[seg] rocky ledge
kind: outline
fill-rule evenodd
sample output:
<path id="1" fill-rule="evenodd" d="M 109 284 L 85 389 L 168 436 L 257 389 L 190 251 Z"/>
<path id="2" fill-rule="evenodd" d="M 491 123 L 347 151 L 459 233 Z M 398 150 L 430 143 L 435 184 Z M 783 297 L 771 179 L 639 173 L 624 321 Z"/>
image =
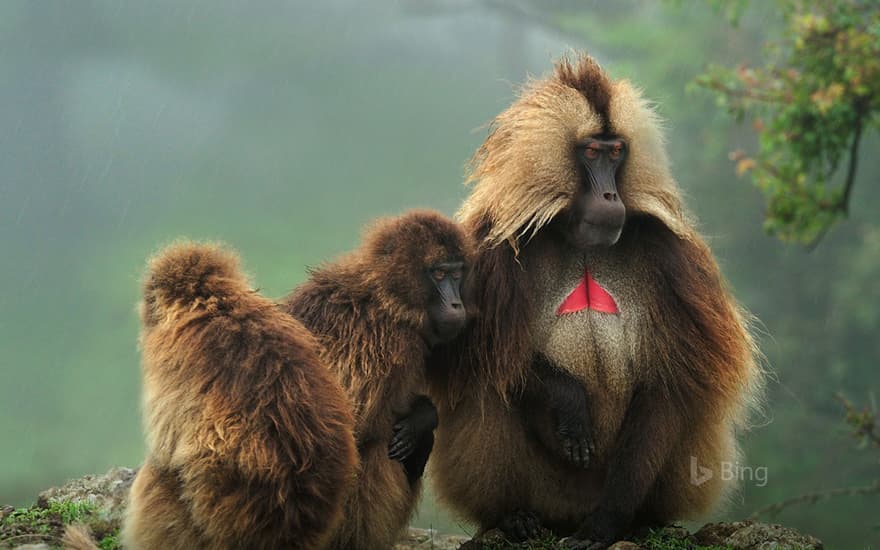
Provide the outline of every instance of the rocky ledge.
<path id="1" fill-rule="evenodd" d="M 21 550 L 46 550 L 60 547 L 64 526 L 73 522 L 81 522 L 89 525 L 102 550 L 119 550 L 118 533 L 127 494 L 135 474 L 134 470 L 127 468 L 115 468 L 103 475 L 86 476 L 40 493 L 35 504 L 29 508 L 15 509 L 9 506 L 0 506 L 0 547 Z M 782 526 L 745 521 L 708 524 L 692 534 L 682 527 L 670 527 L 644 534 L 630 541 L 620 541 L 610 547 L 615 550 L 802 550 L 823 549 L 822 543 L 815 538 Z M 558 542 L 551 539 L 527 544 L 511 545 L 504 540 L 500 533 L 490 531 L 477 540 L 458 535 L 443 535 L 431 530 L 410 528 L 393 550 L 455 550 L 460 548 L 467 550 L 539 549 L 544 550 L 560 548 Z"/>

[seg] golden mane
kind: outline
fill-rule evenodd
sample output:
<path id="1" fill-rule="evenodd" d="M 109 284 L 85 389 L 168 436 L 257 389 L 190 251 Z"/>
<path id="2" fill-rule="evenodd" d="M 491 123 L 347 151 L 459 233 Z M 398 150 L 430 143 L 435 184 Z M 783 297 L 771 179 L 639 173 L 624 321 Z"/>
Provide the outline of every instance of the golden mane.
<path id="1" fill-rule="evenodd" d="M 629 214 L 642 214 L 655 217 L 680 237 L 690 238 L 693 230 L 679 198 L 681 191 L 671 175 L 659 118 L 639 90 L 626 80 L 611 80 L 591 56 L 581 55 L 573 62 L 567 58 L 557 61 L 553 74 L 526 84 L 517 100 L 492 121 L 490 134 L 471 160 L 466 182 L 475 185 L 472 192 L 457 214 L 458 220 L 469 226 L 487 214 L 491 221 L 491 230 L 480 245 L 491 248 L 508 241 L 516 250 L 522 239 L 528 240 L 570 204 L 579 184 L 579 175 L 574 159 L 576 146 L 592 136 L 613 132 L 628 142 L 628 157 L 618 177 L 618 190 Z"/>

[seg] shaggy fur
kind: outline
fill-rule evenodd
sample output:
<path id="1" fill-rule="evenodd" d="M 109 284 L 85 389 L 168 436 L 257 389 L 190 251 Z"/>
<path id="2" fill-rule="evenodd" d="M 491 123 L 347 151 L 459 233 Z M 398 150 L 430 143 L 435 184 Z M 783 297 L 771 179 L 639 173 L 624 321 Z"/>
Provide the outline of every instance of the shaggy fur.
<path id="1" fill-rule="evenodd" d="M 61 542 L 61 547 L 65 550 L 100 550 L 93 538 L 91 531 L 87 525 L 81 524 L 71 524 L 66 527 Z"/>
<path id="2" fill-rule="evenodd" d="M 434 290 L 427 277 L 427 268 L 437 262 L 469 259 L 469 248 L 462 232 L 452 221 L 432 212 L 414 212 L 398 218 L 379 221 L 368 233 L 360 249 L 336 262 L 319 269 L 285 301 L 284 308 L 313 332 L 323 345 L 323 356 L 346 390 L 355 410 L 357 443 L 361 459 L 361 469 L 356 492 L 346 506 L 345 519 L 331 547 L 342 550 L 371 550 L 391 548 L 413 513 L 420 491 L 420 483 L 410 485 L 401 463 L 387 458 L 393 423 L 407 413 L 415 397 L 426 392 L 424 366 L 429 350 L 421 335 L 427 321 L 425 310 Z"/>
<path id="3" fill-rule="evenodd" d="M 358 462 L 352 428 L 352 411 L 340 386 L 318 357 L 318 343 L 301 324 L 250 288 L 233 254 L 211 245 L 185 243 L 169 247 L 150 261 L 143 289 L 141 346 L 143 351 L 144 405 L 148 457 L 133 483 L 122 536 L 126 549 L 323 548 L 342 518 L 343 503 L 353 485 Z"/>
<path id="4" fill-rule="evenodd" d="M 564 535 L 582 526 L 603 526 L 609 509 L 632 515 L 634 523 L 651 524 L 703 515 L 715 505 L 733 482 L 722 480 L 720 463 L 738 459 L 735 435 L 761 386 L 761 374 L 742 310 L 731 297 L 709 249 L 685 213 L 677 185 L 671 176 L 657 117 L 630 82 L 610 80 L 592 59 L 585 56 L 573 63 L 563 59 L 551 76 L 529 84 L 515 103 L 495 119 L 490 135 L 475 156 L 469 180 L 476 184 L 457 216 L 479 245 L 472 276 L 480 317 L 456 344 L 435 355 L 443 360 L 431 374 L 432 393 L 441 417 L 431 468 L 438 495 L 464 518 L 486 529 L 496 527 L 506 515 L 524 510 Z M 591 137 L 611 132 L 628 143 L 628 156 L 617 176 L 618 190 L 628 212 L 622 237 L 613 247 L 578 254 L 559 241 L 546 226 L 569 207 L 581 182 L 575 163 L 575 147 Z M 588 397 L 595 452 L 588 469 L 579 469 L 552 456 L 526 429 L 519 396 L 532 376 L 530 367 L 536 354 L 542 354 L 582 385 Z M 620 306 L 619 316 L 589 310 L 557 317 L 556 309 L 588 269 Z M 696 486 L 690 479 L 691 457 L 714 474 L 712 479 Z"/>

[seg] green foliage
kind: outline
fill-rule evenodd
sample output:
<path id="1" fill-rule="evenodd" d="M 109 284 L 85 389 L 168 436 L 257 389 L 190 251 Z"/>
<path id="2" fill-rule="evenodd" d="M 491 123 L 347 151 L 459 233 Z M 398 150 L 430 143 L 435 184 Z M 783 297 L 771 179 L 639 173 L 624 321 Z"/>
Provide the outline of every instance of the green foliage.
<path id="1" fill-rule="evenodd" d="M 104 537 L 98 542 L 98 546 L 103 550 L 117 550 L 121 548 L 121 544 L 118 531 Z"/>
<path id="2" fill-rule="evenodd" d="M 864 131 L 876 123 L 880 112 L 880 4 L 873 0 L 778 0 L 787 28 L 783 39 L 766 44 L 768 63 L 755 68 L 741 64 L 735 70 L 715 65 L 695 80 L 698 85 L 715 91 L 720 105 L 726 108 L 737 120 L 753 117 L 753 127 L 759 136 L 759 152 L 754 157 L 740 151 L 731 154 L 738 174 L 751 173 L 753 181 L 765 196 L 767 203 L 765 230 L 785 240 L 811 244 L 817 242 L 832 225 L 847 215 L 851 190 L 856 174 L 859 143 Z M 847 157 L 849 161 L 841 182 L 837 181 L 841 160 Z"/>
<path id="3" fill-rule="evenodd" d="M 20 508 L 13 511 L 0 522 L 0 548 L 5 547 L 3 543 L 45 542 L 56 545 L 62 538 L 66 525 L 76 523 L 86 524 L 98 540 L 97 544 L 103 550 L 117 550 L 122 547 L 119 538 L 119 520 L 108 521 L 104 514 L 89 503 L 68 501 L 58 502 L 53 501 L 28 508 Z"/>
<path id="4" fill-rule="evenodd" d="M 65 526 L 71 523 L 88 523 L 98 519 L 94 507 L 87 503 L 63 501 L 65 502 L 51 502 L 43 506 L 37 505 L 30 508 L 20 508 L 13 511 L 0 522 L 0 548 L 4 543 L 49 542 L 57 542 L 61 538 Z M 113 546 L 106 549 L 112 550 Z"/>
<path id="5" fill-rule="evenodd" d="M 3 524 L 9 526 L 17 524 L 30 527 L 48 532 L 50 524 L 57 523 L 67 524 L 90 519 L 94 513 L 94 508 L 86 502 L 51 502 L 48 507 L 18 508 L 3 520 Z"/>
<path id="6" fill-rule="evenodd" d="M 737 25 L 748 5 L 748 0 L 708 0 L 709 4 L 715 9 L 724 13 L 726 17 L 732 24 Z"/>
<path id="7" fill-rule="evenodd" d="M 675 532 L 665 529 L 655 529 L 643 538 L 637 541 L 638 544 L 648 550 L 729 550 L 729 547 L 699 545 L 693 542 L 690 537 L 686 537 L 676 536 Z"/>
<path id="8" fill-rule="evenodd" d="M 876 404 L 872 402 L 870 405 L 865 405 L 860 408 L 855 405 L 842 394 L 838 394 L 838 398 L 845 410 L 845 420 L 848 426 L 851 428 L 853 437 L 857 440 L 860 448 L 865 448 L 869 447 L 880 448 L 880 424 L 878 424 L 877 411 Z"/>

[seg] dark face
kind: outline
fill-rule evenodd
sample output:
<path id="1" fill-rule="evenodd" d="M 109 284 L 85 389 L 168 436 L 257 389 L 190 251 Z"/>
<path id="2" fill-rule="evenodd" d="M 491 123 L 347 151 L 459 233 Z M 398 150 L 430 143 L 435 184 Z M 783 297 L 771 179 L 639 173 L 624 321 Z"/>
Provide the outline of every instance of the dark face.
<path id="1" fill-rule="evenodd" d="M 626 155 L 626 143 L 618 137 L 592 139 L 575 150 L 582 177 L 578 192 L 570 208 L 560 219 L 566 239 L 571 245 L 580 250 L 596 246 L 610 246 L 616 243 L 620 236 L 625 219 L 625 207 L 620 198 L 617 190 L 616 179 L 617 172 Z"/>
<path id="2" fill-rule="evenodd" d="M 427 312 L 428 316 L 428 325 L 425 329 L 425 337 L 429 345 L 434 345 L 447 342 L 455 338 L 465 326 L 466 320 L 466 311 L 461 296 L 461 282 L 463 277 L 464 263 L 459 261 L 441 263 L 430 266 L 425 274 L 432 290 Z"/>

